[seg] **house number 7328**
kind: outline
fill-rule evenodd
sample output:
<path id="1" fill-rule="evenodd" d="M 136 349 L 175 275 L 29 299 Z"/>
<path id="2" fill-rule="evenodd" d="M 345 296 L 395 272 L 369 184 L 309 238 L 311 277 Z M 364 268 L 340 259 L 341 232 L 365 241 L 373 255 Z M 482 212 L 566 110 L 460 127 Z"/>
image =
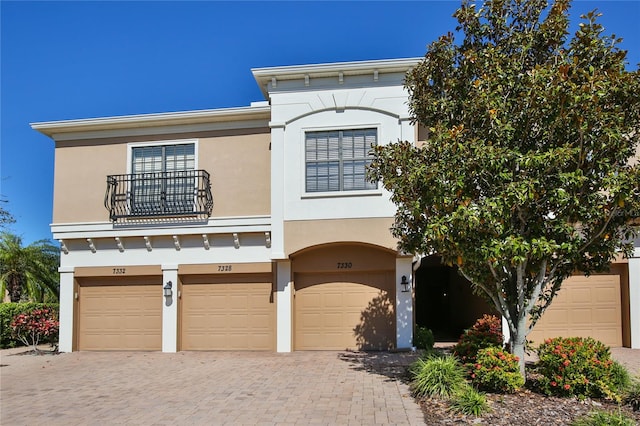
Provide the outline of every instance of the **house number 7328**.
<path id="1" fill-rule="evenodd" d="M 348 269 L 352 268 L 352 262 L 338 262 L 337 265 L 337 269 Z"/>
<path id="2" fill-rule="evenodd" d="M 113 268 L 113 274 L 124 274 L 126 273 L 126 269 L 124 268 Z"/>

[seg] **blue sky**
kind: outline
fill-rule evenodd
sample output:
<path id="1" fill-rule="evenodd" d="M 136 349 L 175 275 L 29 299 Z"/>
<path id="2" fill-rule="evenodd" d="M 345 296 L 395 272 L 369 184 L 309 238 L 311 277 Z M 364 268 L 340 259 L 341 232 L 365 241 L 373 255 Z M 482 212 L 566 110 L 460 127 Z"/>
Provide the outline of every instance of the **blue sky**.
<path id="1" fill-rule="evenodd" d="M 25 243 L 52 236 L 49 229 L 52 207 L 54 142 L 28 127 L 31 122 L 241 106 L 264 99 L 251 74 L 250 68 L 300 64 L 423 56 L 427 45 L 441 34 L 454 30 L 456 22 L 451 16 L 460 1 L 292 2 L 227 2 L 207 1 L 182 2 L 4 1 L 0 3 L 0 128 L 0 197 L 9 203 L 2 203 L 17 219 L 11 230 L 22 236 Z M 571 10 L 572 24 L 576 28 L 579 15 L 595 8 L 604 14 L 601 20 L 608 33 L 623 37 L 622 47 L 629 51 L 628 59 L 634 70 L 640 61 L 640 33 L 637 20 L 640 15 L 640 1 L 576 0 Z"/>

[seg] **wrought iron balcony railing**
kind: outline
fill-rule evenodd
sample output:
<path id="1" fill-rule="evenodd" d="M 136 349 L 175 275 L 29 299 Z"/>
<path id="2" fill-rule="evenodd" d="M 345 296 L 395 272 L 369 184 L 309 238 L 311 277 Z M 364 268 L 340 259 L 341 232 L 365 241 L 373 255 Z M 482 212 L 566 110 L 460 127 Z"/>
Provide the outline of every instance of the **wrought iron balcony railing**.
<path id="1" fill-rule="evenodd" d="M 167 218 L 178 218 L 191 217 L 205 219 L 210 216 L 213 205 L 210 183 L 210 174 L 204 170 L 179 171 L 115 175 L 107 175 L 107 188 L 104 201 L 105 206 L 109 212 L 111 220 L 115 222 L 122 219 Z"/>

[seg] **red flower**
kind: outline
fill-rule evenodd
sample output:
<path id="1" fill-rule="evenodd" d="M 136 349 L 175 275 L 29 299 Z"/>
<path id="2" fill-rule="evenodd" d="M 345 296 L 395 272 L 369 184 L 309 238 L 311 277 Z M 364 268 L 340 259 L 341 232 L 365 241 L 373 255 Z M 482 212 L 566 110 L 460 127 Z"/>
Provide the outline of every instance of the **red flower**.
<path id="1" fill-rule="evenodd" d="M 564 387 L 565 390 L 569 390 L 570 389 L 570 385 L 569 384 L 565 384 Z"/>
<path id="2" fill-rule="evenodd" d="M 549 384 L 552 384 L 550 385 L 554 387 L 557 386 L 557 383 L 554 381 L 553 381 Z"/>

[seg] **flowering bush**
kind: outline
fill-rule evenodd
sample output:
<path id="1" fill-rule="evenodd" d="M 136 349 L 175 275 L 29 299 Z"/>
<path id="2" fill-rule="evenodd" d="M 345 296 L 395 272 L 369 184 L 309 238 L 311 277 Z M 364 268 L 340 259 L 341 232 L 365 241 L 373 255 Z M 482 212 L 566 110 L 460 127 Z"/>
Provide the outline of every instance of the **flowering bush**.
<path id="1" fill-rule="evenodd" d="M 543 391 L 549 395 L 587 397 L 603 397 L 609 399 L 619 400 L 613 380 L 613 361 L 611 357 L 609 348 L 601 342 L 591 338 L 584 338 L 575 337 L 547 339 L 539 346 L 538 353 L 539 358 L 538 371 L 542 376 L 539 383 Z"/>
<path id="2" fill-rule="evenodd" d="M 511 393 L 515 392 L 521 388 L 525 382 L 524 377 L 520 374 L 519 363 L 519 358 L 497 347 L 489 347 L 478 351 L 475 364 L 470 364 L 470 374 L 472 383 L 476 386 L 487 391 Z"/>
<path id="3" fill-rule="evenodd" d="M 58 340 L 59 326 L 59 322 L 57 318 L 57 314 L 52 310 L 48 308 L 36 309 L 30 312 L 18 314 L 13 319 L 11 323 L 12 331 L 14 336 L 27 346 L 32 346 L 35 351 L 38 352 L 37 345 L 45 341 L 53 342 Z"/>
<path id="4" fill-rule="evenodd" d="M 47 308 L 51 309 L 55 312 L 59 311 L 59 304 L 47 303 L 21 302 L 19 303 L 5 302 L 0 304 L 0 348 L 10 348 L 23 344 L 13 336 L 13 330 L 11 326 L 14 317 L 19 314 L 29 312 L 35 309 L 42 309 Z"/>
<path id="5" fill-rule="evenodd" d="M 498 317 L 485 314 L 482 318 L 478 319 L 472 327 L 464 332 L 460 339 L 453 349 L 453 353 L 464 363 L 474 363 L 479 350 L 490 347 L 502 347 L 503 343 L 502 326 L 501 321 Z"/>

